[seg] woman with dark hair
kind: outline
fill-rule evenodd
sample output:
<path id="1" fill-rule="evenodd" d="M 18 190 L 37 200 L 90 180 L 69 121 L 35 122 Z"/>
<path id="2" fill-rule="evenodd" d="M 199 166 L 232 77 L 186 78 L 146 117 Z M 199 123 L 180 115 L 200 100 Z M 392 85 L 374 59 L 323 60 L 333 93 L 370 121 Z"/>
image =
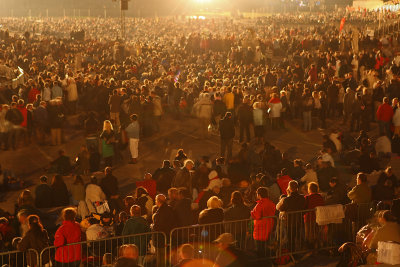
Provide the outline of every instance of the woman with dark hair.
<path id="1" fill-rule="evenodd" d="M 84 182 L 81 176 L 80 175 L 76 175 L 74 178 L 73 184 L 71 185 L 70 190 L 72 202 L 73 205 L 78 205 L 80 201 L 85 201 L 85 189 Z"/>
<path id="2" fill-rule="evenodd" d="M 183 149 L 181 148 L 180 150 L 179 148 L 175 157 L 175 160 L 177 160 L 181 162 L 183 164 L 184 161 L 188 158 Z"/>
<path id="3" fill-rule="evenodd" d="M 53 178 L 52 182 L 51 187 L 53 191 L 53 205 L 54 207 L 65 206 L 69 204 L 69 197 L 67 187 L 61 175 L 55 175 Z"/>
<path id="4" fill-rule="evenodd" d="M 47 232 L 43 227 L 38 216 L 36 215 L 31 215 L 27 218 L 29 229 L 23 237 L 17 247 L 21 252 L 27 252 L 26 258 L 27 264 L 32 267 L 38 266 L 36 254 L 28 250 L 32 249 L 38 252 L 42 251 L 45 248 L 49 246 L 49 240 Z M 49 255 L 45 254 L 42 258 L 42 264 L 44 265 L 49 262 Z"/>
<path id="5" fill-rule="evenodd" d="M 227 208 L 224 212 L 224 221 L 230 221 L 248 219 L 250 218 L 250 209 L 244 203 L 243 197 L 241 193 L 238 191 L 234 191 L 231 195 L 231 200 L 229 208 Z"/>
<path id="6" fill-rule="evenodd" d="M 136 190 L 136 204 L 140 206 L 141 208 L 141 215 L 145 218 L 147 219 L 151 217 L 153 204 L 154 203 L 147 190 L 143 187 L 138 187 Z"/>
<path id="7" fill-rule="evenodd" d="M 224 221 L 229 221 L 224 224 L 225 228 L 225 232 L 232 233 L 234 234 L 235 240 L 237 240 L 239 247 L 244 247 L 245 243 L 247 230 L 247 226 L 249 222 L 250 214 L 250 209 L 244 204 L 244 200 L 242 194 L 238 191 L 234 191 L 231 195 L 230 207 L 224 211 Z M 228 222 L 233 221 L 235 222 Z"/>
<path id="8" fill-rule="evenodd" d="M 80 265 L 81 253 L 81 244 L 71 245 L 67 245 L 71 243 L 76 243 L 81 241 L 81 231 L 79 223 L 75 222 L 76 212 L 74 208 L 66 208 L 62 210 L 61 216 L 63 221 L 61 226 L 57 230 L 55 234 L 54 246 L 57 247 L 55 258 L 55 266 L 72 267 L 77 267 Z M 47 250 L 48 254 L 50 253 L 50 250 Z"/>

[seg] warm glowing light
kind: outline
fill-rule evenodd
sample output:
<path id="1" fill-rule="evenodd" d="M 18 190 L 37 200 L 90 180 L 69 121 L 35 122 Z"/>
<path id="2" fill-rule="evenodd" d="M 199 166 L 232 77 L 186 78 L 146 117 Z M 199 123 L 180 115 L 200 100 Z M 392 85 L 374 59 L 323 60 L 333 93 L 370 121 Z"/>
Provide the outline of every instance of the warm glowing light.
<path id="1" fill-rule="evenodd" d="M 211 2 L 213 0 L 194 0 L 196 3 L 201 4 L 206 4 Z"/>

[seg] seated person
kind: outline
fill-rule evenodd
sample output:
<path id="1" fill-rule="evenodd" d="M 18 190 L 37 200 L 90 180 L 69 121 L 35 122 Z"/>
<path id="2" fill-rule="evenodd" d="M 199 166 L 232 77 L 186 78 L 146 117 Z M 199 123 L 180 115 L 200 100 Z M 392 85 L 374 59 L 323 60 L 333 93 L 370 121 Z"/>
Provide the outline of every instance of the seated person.
<path id="1" fill-rule="evenodd" d="M 378 242 L 381 241 L 389 241 L 400 242 L 400 225 L 395 221 L 396 219 L 395 218 L 389 210 L 384 210 L 386 211 L 382 211 L 379 215 L 378 220 L 381 226 L 377 231 L 368 247 L 375 250 L 378 248 Z"/>
<path id="2" fill-rule="evenodd" d="M 71 170 L 71 166 L 70 159 L 67 155 L 66 157 L 65 154 L 64 150 L 59 150 L 58 154 L 59 154 L 58 158 L 51 162 L 51 166 L 50 171 L 56 172 L 58 174 L 64 175 L 68 174 Z"/>

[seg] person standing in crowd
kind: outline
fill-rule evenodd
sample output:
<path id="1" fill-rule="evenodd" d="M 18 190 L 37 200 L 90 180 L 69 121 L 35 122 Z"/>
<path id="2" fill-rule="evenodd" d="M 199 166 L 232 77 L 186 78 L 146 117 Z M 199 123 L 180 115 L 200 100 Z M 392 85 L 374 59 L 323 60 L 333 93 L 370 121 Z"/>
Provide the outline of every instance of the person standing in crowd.
<path id="1" fill-rule="evenodd" d="M 114 124 L 117 130 L 119 128 L 120 124 L 120 112 L 121 102 L 121 98 L 119 94 L 117 89 L 114 89 L 112 94 L 109 98 L 108 103 L 110 106 L 110 120 L 115 123 Z"/>
<path id="2" fill-rule="evenodd" d="M 109 120 L 105 120 L 103 126 L 103 130 L 100 136 L 100 138 L 102 142 L 102 154 L 104 161 L 106 167 L 112 167 L 113 163 L 114 151 L 115 135 L 112 124 Z"/>
<path id="3" fill-rule="evenodd" d="M 219 124 L 220 128 L 221 148 L 221 157 L 225 157 L 228 161 L 232 158 L 232 153 L 233 139 L 235 135 L 235 130 L 234 123 L 231 112 L 226 112 L 224 118 L 220 120 Z"/>
<path id="4" fill-rule="evenodd" d="M 277 93 L 273 93 L 271 98 L 268 102 L 269 110 L 269 117 L 270 115 L 272 129 L 278 129 L 281 125 L 281 121 L 280 123 L 281 117 L 282 104 L 278 94 Z"/>
<path id="5" fill-rule="evenodd" d="M 186 159 L 184 162 L 184 166 L 178 170 L 175 176 L 172 181 L 171 186 L 177 188 L 181 187 L 185 187 L 192 195 L 192 170 L 194 166 L 194 162 L 190 159 Z"/>
<path id="6" fill-rule="evenodd" d="M 257 95 L 257 100 L 258 101 L 253 104 L 253 114 L 254 132 L 256 140 L 258 144 L 262 144 L 264 140 L 264 128 L 265 122 L 264 105 L 262 101 L 262 97 L 260 94 L 258 97 Z"/>
<path id="7" fill-rule="evenodd" d="M 303 122 L 303 129 L 305 132 L 310 131 L 311 131 L 312 127 L 312 118 L 311 113 L 314 107 L 314 100 L 312 97 L 309 89 L 304 89 L 304 91 L 302 97 L 302 102 Z"/>
<path id="8" fill-rule="evenodd" d="M 36 131 L 36 135 L 37 141 L 39 145 L 43 145 L 45 144 L 46 136 L 46 132 L 48 125 L 48 112 L 46 108 L 47 105 L 45 101 L 41 101 L 39 106 L 33 111 L 33 119 L 34 127 Z"/>
<path id="9" fill-rule="evenodd" d="M 246 134 L 247 142 L 250 142 L 251 137 L 250 134 L 250 126 L 252 122 L 253 118 L 253 111 L 250 105 L 249 104 L 249 98 L 244 98 L 242 103 L 239 105 L 238 110 L 238 114 L 237 112 L 238 117 L 240 133 L 239 142 L 242 143 L 244 139 L 244 133 Z"/>
<path id="10" fill-rule="evenodd" d="M 5 116 L 5 118 L 8 122 L 10 125 L 8 137 L 8 143 L 10 147 L 14 150 L 16 150 L 20 137 L 19 135 L 20 131 L 20 126 L 24 119 L 20 111 L 17 107 L 17 103 L 12 101 L 11 106 L 11 107 L 7 112 Z"/>
<path id="11" fill-rule="evenodd" d="M 138 152 L 139 137 L 140 129 L 138 120 L 138 116 L 136 114 L 132 114 L 130 117 L 131 122 L 125 129 L 125 130 L 129 139 L 129 147 L 131 154 L 131 159 L 129 163 L 133 164 L 137 164 Z"/>
<path id="12" fill-rule="evenodd" d="M 110 210 L 112 211 L 116 210 L 117 214 L 121 208 L 122 210 L 122 203 L 120 203 L 119 196 L 118 181 L 116 177 L 112 174 L 112 168 L 110 167 L 106 167 L 104 171 L 105 177 L 102 178 L 100 182 L 100 186 L 103 191 L 104 192 L 109 203 Z"/>
<path id="13" fill-rule="evenodd" d="M 76 243 L 81 241 L 81 229 L 79 223 L 75 222 L 76 212 L 74 208 L 66 208 L 62 210 L 61 216 L 63 221 L 61 226 L 57 230 L 55 234 L 54 241 L 54 246 L 57 247 L 55 257 L 55 266 L 62 266 L 77 267 L 80 265 L 81 257 L 81 245 L 79 244 L 72 245 L 66 246 L 67 244 L 72 243 Z M 50 250 L 44 253 L 50 253 Z"/>
<path id="14" fill-rule="evenodd" d="M 306 203 L 305 199 L 303 195 L 299 194 L 298 189 L 299 191 L 299 186 L 297 181 L 293 180 L 289 182 L 287 190 L 287 196 L 283 196 L 278 203 L 275 208 L 281 212 L 285 212 L 300 211 L 305 209 Z M 287 214 L 287 231 L 289 246 L 289 250 L 293 250 L 295 247 L 295 240 L 300 238 L 301 230 L 296 226 L 301 225 L 302 216 L 301 218 L 301 213 L 295 213 L 293 214 Z"/>
<path id="15" fill-rule="evenodd" d="M 67 206 L 69 203 L 69 196 L 66 184 L 65 183 L 62 176 L 58 174 L 54 176 L 52 182 L 51 186 L 53 194 L 52 201 L 52 205 L 55 207 L 63 206 Z"/>
<path id="16" fill-rule="evenodd" d="M 40 179 L 40 184 L 36 187 L 35 192 L 35 206 L 38 208 L 48 208 L 52 207 L 53 203 L 53 192 L 52 188 L 48 185 L 48 178 L 45 176 L 41 176 Z"/>
<path id="17" fill-rule="evenodd" d="M 170 235 L 171 230 L 176 226 L 175 214 L 171 206 L 166 203 L 166 196 L 160 194 L 155 197 L 155 202 L 157 209 L 153 216 L 153 223 L 151 226 L 152 230 L 158 232 L 163 232 L 167 237 L 167 239 Z M 157 235 L 155 239 L 154 245 L 156 248 L 156 255 L 157 267 L 165 267 L 165 252 L 164 248 L 166 244 L 167 240 L 165 240 L 162 236 Z"/>
<path id="18" fill-rule="evenodd" d="M 315 247 L 315 243 L 317 239 L 318 235 L 318 228 L 316 222 L 316 216 L 314 211 L 304 214 L 305 236 L 309 247 Z M 314 209 L 318 206 L 324 206 L 324 200 L 322 196 L 318 193 L 319 189 L 317 183 L 312 182 L 308 184 L 308 195 L 305 196 L 305 202 L 306 204 L 305 209 L 309 210 Z"/>
<path id="19" fill-rule="evenodd" d="M 257 198 L 256 205 L 251 212 L 251 216 L 254 220 L 254 226 L 253 237 L 256 242 L 256 247 L 258 256 L 263 256 L 267 255 L 267 242 L 274 227 L 274 219 L 271 217 L 275 215 L 275 205 L 268 197 L 268 189 L 265 187 L 259 187 L 256 192 Z"/>
<path id="20" fill-rule="evenodd" d="M 171 164 L 169 160 L 164 160 L 161 168 L 158 168 L 153 174 L 153 178 L 157 183 L 157 189 L 160 193 L 165 194 L 166 194 L 171 185 L 176 173 L 175 172 L 171 167 Z"/>
<path id="21" fill-rule="evenodd" d="M 78 91 L 76 82 L 74 77 L 73 76 L 72 72 L 67 74 L 65 79 L 63 83 L 64 83 L 64 92 L 65 90 L 67 96 L 66 97 L 68 110 L 69 114 L 74 115 L 76 112 L 76 107 L 78 99 Z"/>
<path id="22" fill-rule="evenodd" d="M 393 116 L 393 110 L 391 106 L 390 105 L 388 96 L 383 98 L 383 103 L 379 106 L 376 114 L 379 126 L 379 131 L 381 135 L 385 134 L 390 140 L 392 135 L 391 130 L 391 124 Z"/>
<path id="23" fill-rule="evenodd" d="M 37 261 L 37 255 L 28 250 L 42 251 L 49 246 L 49 238 L 47 232 L 43 227 L 38 216 L 36 215 L 28 215 L 27 220 L 29 226 L 29 230 L 25 234 L 22 239 L 19 243 L 17 247 L 19 251 L 27 252 L 26 257 L 26 263 L 30 266 L 37 266 L 38 262 Z M 41 263 L 44 265 L 48 264 L 50 260 L 48 253 L 44 253 L 41 259 Z"/>

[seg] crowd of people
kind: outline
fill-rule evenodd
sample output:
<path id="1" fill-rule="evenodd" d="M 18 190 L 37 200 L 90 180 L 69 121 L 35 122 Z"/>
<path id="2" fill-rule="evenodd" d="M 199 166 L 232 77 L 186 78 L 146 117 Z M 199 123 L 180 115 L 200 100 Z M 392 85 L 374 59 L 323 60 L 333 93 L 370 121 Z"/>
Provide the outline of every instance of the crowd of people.
<path id="1" fill-rule="evenodd" d="M 32 144 L 60 146 L 65 140 L 64 129 L 70 125 L 68 119 L 78 115 L 86 140 L 73 165 L 62 149 L 50 169 L 54 176 L 50 186 L 47 176 L 42 176 L 34 191 L 24 190 L 19 197 L 14 216 L 4 214 L 0 221 L 2 251 L 17 248 L 23 251 L 33 248 L 40 252 L 51 244 L 57 247 L 54 260 L 50 254 L 44 261 L 78 267 L 82 260 L 81 245 L 62 246 L 85 240 L 92 241 L 114 236 L 161 232 L 169 238 L 172 228 L 249 219 L 254 221 L 251 239 L 255 244 L 254 254 L 261 259 L 269 248 L 267 244 L 276 226 L 271 218 L 280 212 L 302 211 L 325 205 L 354 203 L 363 204 L 382 201 L 390 211 L 383 211 L 380 220 L 397 231 L 392 236 L 382 235 L 374 238 L 369 248 L 376 249 L 377 240 L 400 241 L 398 199 L 400 183 L 389 164 L 392 153 L 400 153 L 400 94 L 398 36 L 394 32 L 384 36 L 371 35 L 365 27 L 358 25 L 341 30 L 328 22 L 340 20 L 342 13 L 335 17 L 326 16 L 315 25 L 314 18 L 293 17 L 304 25 L 297 27 L 284 16 L 255 19 L 187 19 L 165 18 L 128 20 L 127 42 L 115 41 L 114 31 L 90 20 L 50 19 L 39 36 L 24 19 L 0 19 L 3 27 L 11 30 L 1 32 L 0 62 L 10 68 L 22 67 L 25 82 L 18 84 L 5 81 L 0 94 L 0 149 L 5 151 Z M 219 135 L 221 143 L 218 159 L 205 156 L 195 160 L 189 159 L 183 149 L 179 150 L 174 161 L 165 160 L 153 174 L 147 173 L 132 194 L 122 196 L 112 167 L 121 159 L 121 151 L 129 149 L 131 165 L 140 161 L 139 140 L 159 133 L 163 118 L 179 120 L 189 116 L 198 117 L 200 137 L 208 139 L 212 133 Z M 320 151 L 313 161 L 297 159 L 288 151 L 283 153 L 266 139 L 266 131 L 286 131 L 286 123 L 301 121 L 304 133 L 319 128 L 326 131 Z M 235 233 L 210 231 L 206 233 L 208 242 L 216 240 L 218 253 L 205 253 L 216 266 L 248 266 L 249 256 L 233 245 L 242 238 Z M 151 264 L 141 257 L 147 253 L 147 243 L 134 238 L 121 247 L 114 266 L 136 266 L 140 263 Z M 57 33 L 64 32 L 77 23 L 86 29 L 87 41 L 62 38 Z M 349 22 L 370 21 L 380 15 L 376 12 L 356 11 L 345 14 Z M 153 241 L 156 266 L 165 266 L 165 241 Z M 180 244 L 180 267 L 193 260 L 195 251 L 191 244 Z M 65 206 L 77 207 L 63 209 L 61 227 L 57 226 L 43 209 Z M 9 172 L 1 172 L 3 190 L 7 192 L 15 182 Z M 343 179 L 343 172 L 357 174 L 357 184 L 351 189 Z M 307 245 L 315 244 L 314 224 L 306 224 Z M 105 248 L 100 248 L 106 266 L 115 260 Z M 62 177 L 73 173 L 74 184 L 68 188 Z M 369 138 L 377 122 L 379 130 L 379 138 Z M 233 149 L 236 138 L 242 146 L 238 152 Z M 110 19 L 111 28 L 118 29 L 116 21 Z M 394 13 L 384 13 L 387 18 L 398 18 Z M 331 124 L 340 126 L 341 130 L 329 128 Z M 305 222 L 314 218 L 307 215 Z M 84 178 L 91 178 L 85 185 Z"/>

